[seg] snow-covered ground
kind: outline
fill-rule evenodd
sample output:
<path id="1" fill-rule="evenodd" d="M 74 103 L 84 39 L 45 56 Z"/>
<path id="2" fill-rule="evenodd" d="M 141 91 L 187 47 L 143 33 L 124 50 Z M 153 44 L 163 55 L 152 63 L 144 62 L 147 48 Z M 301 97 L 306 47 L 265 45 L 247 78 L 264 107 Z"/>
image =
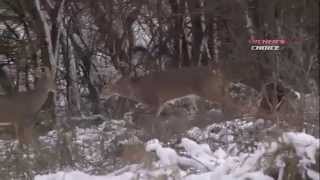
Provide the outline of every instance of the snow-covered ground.
<path id="1" fill-rule="evenodd" d="M 288 174 L 299 173 L 301 178 L 315 180 L 319 180 L 319 169 L 314 169 L 319 159 L 319 150 L 320 146 L 319 139 L 305 133 L 285 132 L 278 135 L 274 138 L 255 143 L 255 148 L 249 151 L 245 152 L 240 151 L 239 146 L 236 145 L 232 133 L 225 139 L 229 141 L 227 145 L 212 149 L 212 145 L 205 143 L 199 143 L 187 137 L 182 138 L 176 146 L 163 144 L 156 139 L 152 139 L 144 144 L 146 158 L 148 153 L 152 152 L 157 158 L 148 165 L 146 165 L 146 160 L 136 164 L 129 164 L 113 172 L 98 176 L 92 175 L 76 170 L 62 171 L 50 174 L 36 176 L 34 180 L 128 180 L 137 179 L 141 180 L 158 179 L 166 179 L 205 180 L 267 180 L 278 179 L 276 180 L 288 179 Z M 212 128 L 217 128 L 217 123 L 200 132 L 196 133 L 199 129 L 195 128 L 189 131 L 188 134 L 197 134 L 199 139 L 207 138 L 209 137 L 219 139 L 223 138 L 226 129 L 223 128 L 213 133 Z M 238 121 L 237 127 L 246 129 L 253 126 L 253 122 L 242 122 Z M 290 172 L 292 164 L 296 160 L 296 165 L 298 172 Z M 133 155 L 138 152 L 132 152 Z M 223 126 L 228 127 L 228 125 Z"/>
<path id="2" fill-rule="evenodd" d="M 7 140 L 0 140 L 0 179 L 29 179 L 33 177 L 37 180 L 150 180 L 243 180 L 320 180 L 319 175 L 320 144 L 318 139 L 306 133 L 299 133 L 277 128 L 271 121 L 249 117 L 242 119 L 237 119 L 229 121 L 219 121 L 221 111 L 217 111 L 210 104 L 201 106 L 196 103 L 185 101 L 191 106 L 187 106 L 182 102 L 169 104 L 168 109 L 174 118 L 168 119 L 155 119 L 160 122 L 177 121 L 177 123 L 164 123 L 157 126 L 162 131 L 155 131 L 166 134 L 156 134 L 158 139 L 150 139 L 151 135 L 144 128 L 132 126 L 132 113 L 128 113 L 120 120 L 106 118 L 102 115 L 74 117 L 64 120 L 69 123 L 64 132 L 53 130 L 39 138 L 39 147 L 29 153 L 21 153 L 17 147 L 17 141 Z M 208 114 L 199 117 L 187 112 L 193 112 L 193 106 L 211 109 Z M 170 131 L 177 126 L 182 126 L 176 131 Z M 183 112 L 181 117 L 174 111 Z M 149 129 L 154 126 L 145 126 Z M 143 120 L 143 124 L 149 121 Z"/>

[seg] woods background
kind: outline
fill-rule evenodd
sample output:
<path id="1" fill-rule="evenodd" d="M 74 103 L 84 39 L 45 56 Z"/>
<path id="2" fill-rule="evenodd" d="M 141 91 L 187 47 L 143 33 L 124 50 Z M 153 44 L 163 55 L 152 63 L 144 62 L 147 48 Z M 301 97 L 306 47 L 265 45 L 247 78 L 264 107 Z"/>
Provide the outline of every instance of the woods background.
<path id="1" fill-rule="evenodd" d="M 68 118 L 83 115 L 104 114 L 121 118 L 128 101 L 123 99 L 115 103 L 101 102 L 100 93 L 103 87 L 119 75 L 134 77 L 168 69 L 192 66 L 206 66 L 216 63 L 224 64 L 225 71 L 232 71 L 232 76 L 243 76 L 260 79 L 264 77 L 264 71 L 268 71 L 274 79 L 280 79 L 297 91 L 304 95 L 311 94 L 318 98 L 319 80 L 319 0 L 271 0 L 265 1 L 253 0 L 121 0 L 0 0 L 0 61 L 2 69 L 0 71 L 2 94 L 9 94 L 16 91 L 25 91 L 33 88 L 34 76 L 37 66 L 42 65 L 49 66 L 55 74 L 57 89 L 57 93 L 49 99 L 45 106 L 46 111 L 39 114 L 39 119 L 45 119 L 50 121 L 43 126 L 45 132 L 51 129 L 61 129 L 61 143 L 68 144 L 65 133 L 70 131 Z M 248 42 L 251 38 L 258 39 L 284 39 L 289 42 L 279 51 L 252 51 Z M 247 70 L 241 70 L 252 62 L 260 65 L 261 69 Z M 71 159 L 61 158 L 62 164 L 70 164 Z M 65 153 L 69 148 L 61 148 L 61 154 Z"/>

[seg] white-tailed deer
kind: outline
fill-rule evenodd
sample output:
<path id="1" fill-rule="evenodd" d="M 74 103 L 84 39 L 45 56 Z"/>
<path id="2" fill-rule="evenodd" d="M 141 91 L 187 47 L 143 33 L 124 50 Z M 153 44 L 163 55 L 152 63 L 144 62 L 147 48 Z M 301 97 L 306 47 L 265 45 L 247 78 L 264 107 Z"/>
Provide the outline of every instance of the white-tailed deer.
<path id="1" fill-rule="evenodd" d="M 234 82 L 238 81 L 239 77 L 233 77 L 232 72 L 222 72 L 219 68 L 199 67 L 191 67 L 187 68 L 175 69 L 159 72 L 152 73 L 148 75 L 135 79 L 123 77 L 116 81 L 115 83 L 106 85 L 102 92 L 102 97 L 109 97 L 116 94 L 120 96 L 146 104 L 159 117 L 165 103 L 170 100 L 192 94 L 202 97 L 213 102 L 219 103 L 222 107 L 224 112 L 224 116 L 240 115 L 244 113 L 248 113 L 257 117 L 265 118 L 269 118 L 272 116 L 264 116 L 273 112 L 270 110 L 271 106 L 266 104 L 271 98 L 276 97 L 275 102 L 279 106 L 283 104 L 283 97 L 287 94 L 292 94 L 290 89 L 286 88 L 279 83 L 275 89 L 276 92 L 273 92 L 274 87 L 272 83 L 268 83 L 264 84 L 265 81 L 257 81 L 256 79 L 244 78 L 248 85 L 256 89 L 259 92 L 263 86 L 266 91 L 260 106 L 258 102 L 254 105 L 258 111 L 239 104 L 231 97 L 229 92 L 230 82 Z M 234 73 L 235 76 L 240 74 Z M 276 110 L 279 108 L 275 106 Z"/>
<path id="2" fill-rule="evenodd" d="M 301 116 L 302 112 L 298 113 L 298 105 L 300 98 L 300 94 L 289 87 L 286 86 L 280 82 L 271 82 L 264 85 L 261 93 L 261 97 L 260 106 L 257 112 L 256 111 L 256 116 L 261 118 L 273 120 L 286 121 L 287 124 L 295 126 L 297 128 L 303 128 L 303 121 Z"/>
<path id="3" fill-rule="evenodd" d="M 20 92 L 14 93 L 10 95 L 0 95 L 0 126 L 14 126 L 15 130 L 16 137 L 21 144 L 30 144 L 32 141 L 32 129 L 34 124 L 33 120 L 35 116 L 39 111 L 45 102 L 47 98 L 50 91 L 54 91 L 55 86 L 54 85 L 53 75 L 47 66 L 41 74 L 41 76 L 37 82 L 34 89 L 29 91 L 24 92 Z"/>
<path id="4" fill-rule="evenodd" d="M 160 72 L 156 72 L 146 76 L 138 78 L 139 79 L 121 78 L 114 83 L 105 87 L 102 92 L 102 97 L 109 97 L 116 94 L 148 105 L 152 111 L 157 113 L 155 115 L 159 116 L 163 107 L 162 105 L 166 102 L 170 100 L 192 94 L 202 97 L 211 101 L 220 103 L 223 107 L 228 109 L 237 107 L 232 104 L 228 91 L 226 92 L 229 83 L 218 69 L 213 69 L 206 67 L 192 67 L 188 68 L 174 69 Z"/>

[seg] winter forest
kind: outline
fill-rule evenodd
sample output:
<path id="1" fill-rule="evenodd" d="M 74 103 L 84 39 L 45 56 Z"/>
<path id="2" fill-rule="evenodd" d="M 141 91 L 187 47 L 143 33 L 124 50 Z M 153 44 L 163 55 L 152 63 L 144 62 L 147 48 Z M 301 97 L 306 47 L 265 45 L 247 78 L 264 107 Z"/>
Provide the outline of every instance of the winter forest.
<path id="1" fill-rule="evenodd" d="M 319 0 L 96 0 L 0 0 L 0 180 L 209 180 L 320 180 L 319 103 Z"/>

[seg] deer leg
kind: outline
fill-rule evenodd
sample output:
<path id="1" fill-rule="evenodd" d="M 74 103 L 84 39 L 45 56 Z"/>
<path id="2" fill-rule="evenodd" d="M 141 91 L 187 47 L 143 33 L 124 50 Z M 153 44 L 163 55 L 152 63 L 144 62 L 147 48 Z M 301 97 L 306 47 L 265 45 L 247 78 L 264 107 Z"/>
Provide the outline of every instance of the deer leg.
<path id="1" fill-rule="evenodd" d="M 20 138 L 19 130 L 19 126 L 18 123 L 14 123 L 14 127 L 15 137 L 18 141 L 19 139 L 19 143 L 20 141 L 19 137 Z"/>
<path id="2" fill-rule="evenodd" d="M 33 127 L 24 127 L 24 132 L 23 130 L 24 135 L 23 133 L 24 137 L 24 140 L 26 144 L 32 144 L 33 143 L 32 128 Z"/>
<path id="3" fill-rule="evenodd" d="M 16 123 L 15 130 L 16 128 L 16 135 L 18 139 L 20 144 L 26 144 L 24 145 L 32 144 L 33 140 L 32 135 L 32 129 L 33 127 L 31 123 L 29 124 L 26 123 L 30 121 L 25 121 L 27 122 L 20 123 Z"/>
<path id="4" fill-rule="evenodd" d="M 224 101 L 223 101 L 221 105 L 221 109 L 223 114 L 224 120 L 230 120 L 234 118 L 234 109 L 230 107 L 230 102 Z"/>
<path id="5" fill-rule="evenodd" d="M 199 111 L 199 109 L 197 103 L 197 97 L 193 97 L 193 95 L 190 99 L 191 105 L 193 109 L 195 112 L 196 113 L 200 112 Z"/>
<path id="6" fill-rule="evenodd" d="M 17 141 L 18 140 L 20 148 L 21 147 L 22 147 L 23 144 L 25 144 L 24 137 L 24 130 L 21 124 L 19 123 L 14 123 L 15 133 Z"/>
<path id="7" fill-rule="evenodd" d="M 166 104 L 166 103 L 163 104 L 158 106 L 156 114 L 156 117 L 160 117 L 161 112 L 162 112 Z"/>
<path id="8" fill-rule="evenodd" d="M 26 120 L 23 127 L 24 127 L 24 134 L 23 134 L 25 138 L 25 142 L 28 144 L 32 144 L 33 142 L 33 129 L 34 125 L 32 121 L 34 120 L 34 117 L 29 117 L 28 120 Z"/>
<path id="9" fill-rule="evenodd" d="M 148 104 L 148 107 L 151 113 L 157 117 L 159 117 L 163 109 L 162 105 L 163 106 L 164 105 L 160 102 L 163 102 L 157 97 L 156 96 L 155 100 L 153 100 L 149 102 L 145 103 Z M 153 98 L 152 95 L 150 99 Z"/>

